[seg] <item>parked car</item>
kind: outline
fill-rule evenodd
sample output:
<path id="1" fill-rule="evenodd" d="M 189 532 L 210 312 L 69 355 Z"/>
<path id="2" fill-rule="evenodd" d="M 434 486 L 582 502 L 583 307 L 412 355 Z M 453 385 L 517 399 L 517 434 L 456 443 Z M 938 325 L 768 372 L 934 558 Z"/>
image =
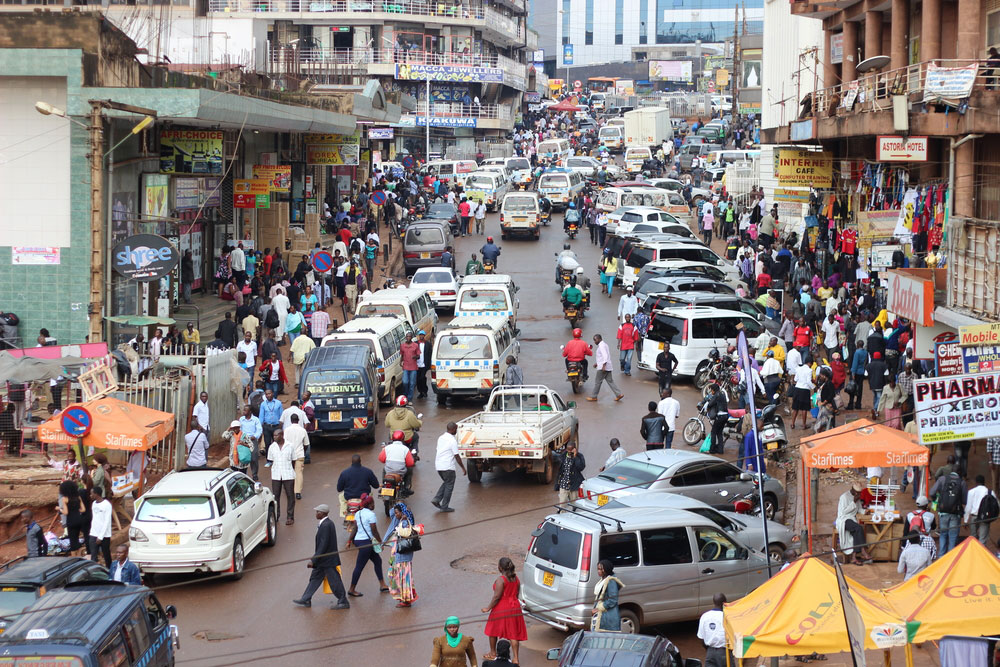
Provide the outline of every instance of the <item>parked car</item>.
<path id="1" fill-rule="evenodd" d="M 408 226 L 404 237 L 403 248 L 404 271 L 408 275 L 414 273 L 416 269 L 423 267 L 440 267 L 442 255 L 448 246 L 454 247 L 454 238 L 453 233 L 448 224 L 443 220 L 429 220 L 425 218 Z M 454 255 L 451 262 L 451 269 L 455 267 Z"/>
<path id="2" fill-rule="evenodd" d="M 580 498 L 594 499 L 598 506 L 602 506 L 611 500 L 653 491 L 667 491 L 694 498 L 720 510 L 734 511 L 734 500 L 754 489 L 755 477 L 731 463 L 711 455 L 676 449 L 665 449 L 638 453 L 630 456 L 595 476 L 585 480 L 579 491 Z M 764 505 L 766 518 L 773 519 L 784 503 L 785 490 L 776 479 L 766 478 L 764 490 Z"/>
<path id="3" fill-rule="evenodd" d="M 421 221 L 428 221 L 447 222 L 452 234 L 457 234 L 459 222 L 457 205 L 447 202 L 431 203 Z"/>
<path id="4" fill-rule="evenodd" d="M 661 636 L 601 632 L 581 630 L 568 637 L 560 648 L 548 649 L 547 660 L 559 660 L 558 667 L 592 667 L 596 666 L 649 667 L 701 667 L 701 661 L 697 659 L 684 659 L 678 648 L 667 639 Z"/>
<path id="5" fill-rule="evenodd" d="M 86 581 L 107 581 L 110 574 L 105 567 L 86 558 L 46 556 L 33 558 L 21 557 L 0 565 L 0 635 L 4 632 L 7 626 L 16 620 L 21 611 L 31 605 L 45 593 L 61 588 L 71 583 Z"/>
<path id="6" fill-rule="evenodd" d="M 427 292 L 437 309 L 447 308 L 454 309 L 459 284 L 453 269 L 449 267 L 426 267 L 418 269 L 413 275 L 410 282 L 410 287 L 423 289 Z"/>

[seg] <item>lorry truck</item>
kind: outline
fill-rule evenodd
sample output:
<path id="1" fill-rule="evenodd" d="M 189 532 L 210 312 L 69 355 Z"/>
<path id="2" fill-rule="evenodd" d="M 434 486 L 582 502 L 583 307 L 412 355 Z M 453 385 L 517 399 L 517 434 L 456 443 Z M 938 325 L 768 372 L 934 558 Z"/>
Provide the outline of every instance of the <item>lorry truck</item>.
<path id="1" fill-rule="evenodd" d="M 500 386 L 493 390 L 484 410 L 459 421 L 456 437 L 459 444 L 459 455 L 465 462 L 470 483 L 480 482 L 483 472 L 495 470 L 513 471 L 521 468 L 534 475 L 541 484 L 552 484 L 554 473 L 551 453 L 570 442 L 579 443 L 575 401 L 565 402 L 557 393 L 542 385 L 524 385 L 520 386 Z"/>
<path id="2" fill-rule="evenodd" d="M 625 147 L 642 147 L 651 148 L 654 152 L 664 141 L 673 142 L 673 129 L 670 119 L 670 110 L 665 107 L 645 107 L 624 113 L 625 129 Z"/>

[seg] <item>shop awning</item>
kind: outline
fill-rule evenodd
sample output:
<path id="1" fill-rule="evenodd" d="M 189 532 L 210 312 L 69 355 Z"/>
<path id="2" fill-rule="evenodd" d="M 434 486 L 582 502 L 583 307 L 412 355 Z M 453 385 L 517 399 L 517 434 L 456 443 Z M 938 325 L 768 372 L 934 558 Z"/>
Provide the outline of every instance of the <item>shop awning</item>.
<path id="1" fill-rule="evenodd" d="M 912 641 L 916 643 L 937 640 L 948 635 L 979 636 L 995 635 L 1000 627 L 1000 561 L 976 539 L 969 537 L 909 580 L 883 591 L 884 599 L 912 626 L 917 626 Z"/>
<path id="2" fill-rule="evenodd" d="M 916 436 L 866 419 L 859 419 L 802 440 L 800 447 L 803 465 L 807 468 L 857 468 L 871 466 L 891 467 L 896 466 L 927 466 L 929 459 L 929 450 L 916 442 Z"/>
<path id="3" fill-rule="evenodd" d="M 133 404 L 111 397 L 105 397 L 82 404 L 93 417 L 93 425 L 89 434 L 82 439 L 83 446 L 88 447 L 134 451 L 146 451 L 171 434 L 175 427 L 175 418 L 172 414 Z M 77 439 L 65 434 L 61 424 L 61 417 L 57 415 L 42 423 L 37 431 L 41 442 L 71 446 L 77 444 Z"/>
<path id="4" fill-rule="evenodd" d="M 13 382 L 33 382 L 53 379 L 66 374 L 65 367 L 81 367 L 89 363 L 88 359 L 68 356 L 55 359 L 45 359 L 26 356 L 17 357 L 6 351 L 0 351 L 0 383 Z"/>
<path id="5" fill-rule="evenodd" d="M 728 645 L 738 658 L 836 653 L 848 651 L 845 617 L 835 570 L 829 564 L 805 554 L 741 600 L 724 605 L 724 623 Z M 847 577 L 848 587 L 862 617 L 865 627 L 865 647 L 871 649 L 883 648 L 875 643 L 876 632 L 895 635 L 894 641 L 900 645 L 905 643 L 905 627 L 899 615 L 875 592 Z"/>

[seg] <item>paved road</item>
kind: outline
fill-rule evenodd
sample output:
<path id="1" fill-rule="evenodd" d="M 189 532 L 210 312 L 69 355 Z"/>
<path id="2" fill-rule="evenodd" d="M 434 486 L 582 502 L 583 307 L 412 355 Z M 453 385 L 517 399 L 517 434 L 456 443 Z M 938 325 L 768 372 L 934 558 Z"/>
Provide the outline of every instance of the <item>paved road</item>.
<path id="1" fill-rule="evenodd" d="M 480 404 L 466 401 L 440 408 L 432 397 L 416 404 L 424 416 L 422 439 L 423 460 L 418 464 L 410 506 L 429 533 L 414 561 L 414 579 L 420 600 L 410 609 L 396 609 L 389 595 L 381 594 L 369 566 L 357 589 L 365 595 L 352 600 L 351 611 L 327 610 L 328 596 L 318 595 L 311 610 L 294 607 L 290 601 L 301 593 L 309 574 L 304 561 L 312 552 L 315 526 L 311 508 L 320 503 L 336 504 L 335 481 L 355 451 L 363 455 L 365 464 L 375 469 L 378 446 L 331 442 L 313 447 L 312 464 L 307 467 L 304 497 L 298 506 L 296 526 L 279 525 L 279 546 L 249 555 L 246 576 L 239 582 L 222 581 L 158 580 L 159 584 L 182 584 L 161 590 L 161 600 L 177 606 L 182 645 L 177 663 L 195 665 L 270 664 L 306 665 L 335 656 L 337 664 L 428 664 L 432 636 L 440 634 L 444 618 L 453 614 L 464 620 L 463 630 L 474 636 L 480 656 L 488 645 L 482 633 L 485 616 L 478 611 L 489 601 L 498 558 L 507 554 L 521 562 L 531 530 L 543 519 L 556 493 L 521 474 L 486 473 L 481 484 L 470 485 L 460 476 L 453 500 L 457 512 L 440 515 L 429 502 L 440 482 L 433 468 L 433 445 L 447 423 L 478 411 Z M 567 240 L 562 231 L 562 216 L 558 213 L 539 241 L 504 240 L 498 272 L 512 274 L 520 288 L 521 365 L 528 383 L 543 383 L 572 398 L 559 348 L 570 336 L 570 327 L 562 318 L 554 276 L 554 255 Z M 619 404 L 605 387 L 597 404 L 579 399 L 581 446 L 589 474 L 594 474 L 608 456 L 608 439 L 619 436 L 630 453 L 642 447 L 637 430 L 648 401 L 657 398 L 654 375 L 634 370 L 631 379 L 614 374 L 626 398 Z M 618 293 L 611 299 L 595 294 L 591 312 L 582 323 L 586 339 L 599 332 L 614 345 Z M 529 639 L 521 652 L 521 665 L 546 665 L 544 650 L 560 645 L 565 635 L 529 619 Z M 703 657 L 691 622 L 662 629 L 690 657 Z M 597 249 L 585 235 L 571 242 L 596 286 Z M 682 403 L 682 420 L 691 415 L 698 397 L 690 384 L 680 384 L 675 395 Z M 459 238 L 457 263 L 460 267 L 484 243 L 484 237 Z M 491 215 L 486 228 L 499 240 L 498 216 Z M 354 555 L 347 555 L 344 570 L 348 578 L 353 568 Z M 347 537 L 339 530 L 341 548 Z M 378 440 L 388 437 L 383 427 Z"/>

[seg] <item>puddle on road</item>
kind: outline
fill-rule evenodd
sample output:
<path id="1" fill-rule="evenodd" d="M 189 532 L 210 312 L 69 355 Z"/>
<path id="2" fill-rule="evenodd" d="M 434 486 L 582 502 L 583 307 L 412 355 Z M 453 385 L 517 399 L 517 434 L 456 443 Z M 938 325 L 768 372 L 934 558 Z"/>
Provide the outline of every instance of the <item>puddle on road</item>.
<path id="1" fill-rule="evenodd" d="M 212 642 L 240 639 L 245 637 L 247 635 L 239 634 L 234 634 L 222 632 L 208 631 L 200 631 L 193 634 L 192 637 L 196 639 Z"/>
<path id="2" fill-rule="evenodd" d="M 481 550 L 463 556 L 450 562 L 452 568 L 478 574 L 489 575 L 496 575 L 499 558 L 506 556 L 510 558 L 519 572 L 522 568 L 524 563 L 524 555 L 517 553 L 512 553 L 506 545 L 488 545 Z"/>

